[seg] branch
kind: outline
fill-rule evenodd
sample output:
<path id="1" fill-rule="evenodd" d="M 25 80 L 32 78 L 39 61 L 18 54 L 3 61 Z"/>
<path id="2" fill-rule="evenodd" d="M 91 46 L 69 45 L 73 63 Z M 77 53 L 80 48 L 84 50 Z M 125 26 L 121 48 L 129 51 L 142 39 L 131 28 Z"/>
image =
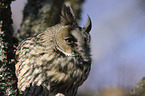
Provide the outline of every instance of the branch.
<path id="1" fill-rule="evenodd" d="M 130 95 L 131 96 L 145 96 L 145 77 L 131 90 Z"/>

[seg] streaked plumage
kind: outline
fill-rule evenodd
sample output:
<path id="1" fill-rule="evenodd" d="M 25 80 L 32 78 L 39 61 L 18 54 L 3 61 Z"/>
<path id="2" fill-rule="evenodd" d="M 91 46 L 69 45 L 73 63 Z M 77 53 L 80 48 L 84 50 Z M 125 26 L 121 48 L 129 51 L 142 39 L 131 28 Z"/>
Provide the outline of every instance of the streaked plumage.
<path id="1" fill-rule="evenodd" d="M 65 95 L 66 96 L 75 96 L 78 88 L 87 78 L 90 71 L 91 64 L 90 51 L 90 37 L 89 32 L 91 29 L 91 22 L 89 18 L 88 23 L 87 23 L 86 27 L 80 28 L 77 24 L 72 12 L 71 11 L 70 7 L 68 7 L 64 6 L 62 10 L 61 23 L 51 27 L 47 29 L 43 32 L 31 38 L 29 38 L 21 43 L 18 48 L 16 54 L 17 52 L 18 58 L 18 62 L 16 65 L 16 72 L 18 79 L 18 88 L 22 91 L 23 91 L 28 87 L 31 85 L 43 86 L 47 88 L 52 96 L 56 95 L 57 93 L 61 93 Z"/>

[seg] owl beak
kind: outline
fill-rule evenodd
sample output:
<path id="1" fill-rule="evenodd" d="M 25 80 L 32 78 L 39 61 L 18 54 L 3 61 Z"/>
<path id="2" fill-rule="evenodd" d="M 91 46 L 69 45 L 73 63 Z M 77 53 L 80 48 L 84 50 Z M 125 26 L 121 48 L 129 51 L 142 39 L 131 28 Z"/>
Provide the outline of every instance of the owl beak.
<path id="1" fill-rule="evenodd" d="M 92 27 L 92 23 L 90 18 L 88 14 L 87 17 L 88 15 L 88 20 L 86 25 L 85 28 L 85 32 L 89 33 Z"/>

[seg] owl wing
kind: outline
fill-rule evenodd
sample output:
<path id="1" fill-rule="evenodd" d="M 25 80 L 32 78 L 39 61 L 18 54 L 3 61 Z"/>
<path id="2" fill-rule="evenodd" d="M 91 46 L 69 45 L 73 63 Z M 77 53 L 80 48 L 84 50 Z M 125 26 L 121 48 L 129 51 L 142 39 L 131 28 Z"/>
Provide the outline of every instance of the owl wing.
<path id="1" fill-rule="evenodd" d="M 24 94 L 24 96 L 65 96 L 65 95 L 61 93 L 57 93 L 56 95 L 50 93 L 50 91 L 46 88 L 42 86 L 32 86 L 28 88 L 27 88 Z"/>
<path id="2" fill-rule="evenodd" d="M 48 95 L 49 93 L 49 89 L 48 89 L 41 85 L 39 86 L 34 84 L 36 83 L 31 79 L 36 79 L 34 74 L 36 73 L 32 71 L 36 70 L 38 69 L 34 67 L 34 62 L 35 64 L 34 60 L 35 61 L 37 62 L 38 58 L 36 56 L 35 60 L 33 57 L 32 59 L 33 55 L 35 57 L 34 55 L 40 56 L 40 52 L 41 54 L 43 50 L 41 52 L 40 49 L 41 49 L 40 46 L 37 46 L 39 45 L 35 43 L 37 43 L 37 39 L 40 37 L 38 36 L 36 37 L 29 38 L 21 42 L 17 48 L 16 54 L 17 56 L 17 61 L 18 61 L 16 65 L 15 64 L 16 70 L 16 74 L 18 78 L 18 88 L 23 91 L 25 90 L 24 96 L 50 96 Z M 39 61 L 40 65 L 42 64 Z M 38 49 L 39 47 L 39 51 Z M 36 65 L 38 65 L 37 63 Z M 40 78 L 42 78 L 41 76 Z"/>
<path id="3" fill-rule="evenodd" d="M 38 86 L 35 85 L 31 86 L 25 90 L 24 96 L 49 96 L 50 94 L 49 95 L 49 90 L 43 86 Z"/>

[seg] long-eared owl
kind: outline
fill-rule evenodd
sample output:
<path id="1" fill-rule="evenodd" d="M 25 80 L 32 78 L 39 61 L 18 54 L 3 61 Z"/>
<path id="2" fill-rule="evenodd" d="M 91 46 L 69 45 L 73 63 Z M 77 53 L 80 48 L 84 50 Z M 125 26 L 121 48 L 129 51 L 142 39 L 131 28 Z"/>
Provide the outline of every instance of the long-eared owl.
<path id="1" fill-rule="evenodd" d="M 50 91 L 48 92 L 53 96 L 57 94 L 57 93 L 61 93 L 65 95 L 66 96 L 75 96 L 77 92 L 78 87 L 86 80 L 90 71 L 91 66 L 90 45 L 90 37 L 89 33 L 91 29 L 91 21 L 89 17 L 88 16 L 88 21 L 85 27 L 79 27 L 73 14 L 70 7 L 64 5 L 62 9 L 60 20 L 60 23 L 54 26 L 48 28 L 43 32 L 33 37 L 29 38 L 25 40 L 19 45 L 17 50 L 16 53 L 18 57 L 18 61 L 16 65 L 16 72 L 18 79 L 18 88 L 22 91 L 23 91 L 27 88 L 34 85 L 39 86 L 43 86 Z"/>

